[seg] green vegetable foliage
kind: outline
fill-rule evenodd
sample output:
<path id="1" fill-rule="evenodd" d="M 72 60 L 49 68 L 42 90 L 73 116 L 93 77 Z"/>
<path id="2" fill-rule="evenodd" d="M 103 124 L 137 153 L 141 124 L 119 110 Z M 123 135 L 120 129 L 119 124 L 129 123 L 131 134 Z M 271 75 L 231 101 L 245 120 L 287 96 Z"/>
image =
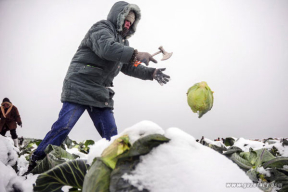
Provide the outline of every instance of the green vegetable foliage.
<path id="1" fill-rule="evenodd" d="M 31 173 L 35 174 L 39 174 L 49 170 L 57 165 L 61 164 L 70 160 L 73 160 L 77 158 L 79 156 L 72 154 L 71 154 L 66 151 L 60 147 L 53 145 L 48 145 L 46 149 L 45 150 L 46 156 L 43 160 L 39 162 L 35 168 L 33 169 Z"/>
<path id="2" fill-rule="evenodd" d="M 73 188 L 69 190 L 72 191 L 78 191 L 82 189 L 84 178 L 87 171 L 89 167 L 89 165 L 87 165 L 85 160 L 72 160 L 57 166 L 44 173 L 40 174 L 36 181 L 36 185 L 34 187 L 34 191 L 37 192 L 51 192 L 53 191 L 62 192 L 61 188 L 64 186 L 70 186 Z"/>

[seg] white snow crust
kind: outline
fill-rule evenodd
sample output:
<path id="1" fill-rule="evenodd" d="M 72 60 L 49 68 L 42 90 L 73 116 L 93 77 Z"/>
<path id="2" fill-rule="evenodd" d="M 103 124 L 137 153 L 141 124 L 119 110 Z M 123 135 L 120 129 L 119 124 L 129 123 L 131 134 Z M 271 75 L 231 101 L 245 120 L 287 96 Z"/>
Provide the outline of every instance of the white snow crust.
<path id="1" fill-rule="evenodd" d="M 88 155 L 79 151 L 77 148 L 73 148 L 69 149 L 70 148 L 66 147 L 66 151 L 71 154 L 74 154 L 79 156 L 79 159 L 87 159 L 87 157 Z"/>
<path id="2" fill-rule="evenodd" d="M 137 140 L 148 135 L 153 134 L 163 134 L 165 133 L 163 129 L 160 126 L 153 122 L 149 121 L 142 121 L 128 128 L 126 128 L 122 133 L 121 132 L 117 138 L 122 136 L 124 135 L 128 135 L 130 143 L 132 144 Z"/>
<path id="3" fill-rule="evenodd" d="M 267 149 L 271 149 L 273 146 L 276 147 L 280 154 L 284 157 L 288 157 L 288 146 L 283 146 L 281 142 L 280 144 L 280 140 L 273 140 L 273 142 L 268 142 L 264 143 L 260 141 L 254 141 L 242 138 L 240 138 L 235 141 L 234 146 L 236 146 L 242 149 L 243 151 L 248 152 L 249 152 L 249 148 L 251 148 L 255 150 L 266 148 Z M 269 144 L 270 143 L 272 144 Z"/>
<path id="4" fill-rule="evenodd" d="M 22 184 L 23 188 L 24 191 L 22 192 L 33 192 L 33 185 L 36 181 L 38 176 L 40 175 L 38 174 L 34 175 L 32 174 L 28 174 L 26 180 L 23 176 L 22 178 L 23 178 Z"/>
<path id="5" fill-rule="evenodd" d="M 101 157 L 102 152 L 116 139 L 124 135 L 128 135 L 129 137 L 129 142 L 132 144 L 137 140 L 148 135 L 153 134 L 164 134 L 164 130 L 159 126 L 153 122 L 149 121 L 142 121 L 130 127 L 125 129 L 124 131 L 117 135 L 111 138 L 111 140 L 109 141 L 105 139 L 102 139 L 97 142 L 92 146 L 90 147 L 90 151 L 88 155 L 88 164 L 92 163 L 94 158 L 97 157 Z"/>
<path id="6" fill-rule="evenodd" d="M 32 192 L 33 190 L 33 182 L 34 184 L 36 180 L 38 176 L 39 175 L 33 175 L 31 174 L 27 175 L 27 178 L 20 176 L 23 174 L 27 171 L 28 166 L 29 162 L 26 160 L 24 155 L 22 155 L 19 159 L 18 156 L 17 151 L 19 151 L 14 145 L 13 140 L 9 137 L 4 137 L 0 135 L 0 192 L 12 192 L 18 190 L 18 191 L 27 192 Z M 17 161 L 17 165 L 19 172 L 17 177 L 17 174 L 13 168 L 10 166 L 14 166 Z"/>
<path id="7" fill-rule="evenodd" d="M 177 128 L 171 128 L 166 131 L 165 136 L 171 139 L 171 141 L 161 145 L 154 149 L 147 155 L 141 157 L 141 161 L 130 175 L 126 174 L 122 177 L 141 190 L 145 188 L 153 192 L 193 191 L 231 191 L 231 188 L 226 188 L 226 183 L 251 183 L 251 181 L 245 173 L 235 164 L 230 160 L 212 149 L 206 147 L 195 141 L 195 138 Z M 144 122 L 143 124 L 140 124 L 134 129 L 142 129 L 141 126 L 145 127 L 149 126 Z M 233 188 L 233 191 L 238 191 L 243 190 L 242 188 Z M 255 188 L 249 191 L 259 191 L 259 189 Z"/>
<path id="8" fill-rule="evenodd" d="M 204 141 L 210 144 L 216 145 L 216 146 L 220 147 L 224 146 L 223 142 L 221 141 L 213 141 L 207 138 L 204 138 Z"/>
<path id="9" fill-rule="evenodd" d="M 249 152 L 249 148 L 256 149 L 261 149 L 266 145 L 262 142 L 258 141 L 253 141 L 242 138 L 240 138 L 236 140 L 233 146 L 235 146 L 240 148 L 245 152 Z"/>
<path id="10" fill-rule="evenodd" d="M 269 177 L 271 176 L 271 173 L 263 168 L 264 167 L 258 167 L 257 170 L 258 172 L 265 175 Z"/>
<path id="11" fill-rule="evenodd" d="M 1 192 L 5 192 L 16 191 L 12 188 L 22 189 L 23 191 L 22 183 L 23 179 L 17 176 L 17 175 L 13 168 L 9 165 L 7 165 L 7 166 L 0 161 L 0 190 Z"/>
<path id="12" fill-rule="evenodd" d="M 110 144 L 110 142 L 104 138 L 96 142 L 95 143 L 95 144 L 91 146 L 90 147 L 89 153 L 87 157 L 87 163 L 91 165 L 91 162 L 92 164 L 94 158 L 97 157 L 101 157 L 101 155 L 105 148 L 107 148 Z M 113 138 L 112 138 L 111 141 L 115 139 Z"/>
<path id="13" fill-rule="evenodd" d="M 18 157 L 17 163 L 18 171 L 19 169 L 18 175 L 20 175 L 20 176 L 24 174 L 28 169 L 29 163 L 26 159 L 24 155 L 22 155 L 22 157 L 21 155 L 19 159 Z"/>
<path id="14" fill-rule="evenodd" d="M 13 140 L 9 137 L 3 137 L 1 134 L 0 137 L 0 161 L 5 165 L 9 165 L 14 166 L 17 161 L 18 157 L 17 153 L 18 149 L 14 147 L 14 145 Z"/>

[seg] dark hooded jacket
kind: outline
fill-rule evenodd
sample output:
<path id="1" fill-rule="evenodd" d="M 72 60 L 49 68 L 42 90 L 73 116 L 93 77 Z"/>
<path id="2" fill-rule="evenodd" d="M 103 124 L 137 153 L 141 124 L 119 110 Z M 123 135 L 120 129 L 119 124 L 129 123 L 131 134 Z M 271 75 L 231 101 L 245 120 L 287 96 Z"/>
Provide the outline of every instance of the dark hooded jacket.
<path id="1" fill-rule="evenodd" d="M 155 69 L 156 68 L 150 68 L 140 65 L 136 67 L 129 63 L 134 52 L 134 48 L 130 47 L 127 39 L 135 33 L 137 25 L 141 17 L 140 9 L 137 5 L 125 3 L 123 0 L 114 4 L 110 11 L 106 20 L 102 20 L 94 24 L 90 29 L 82 41 L 70 64 L 68 71 L 65 78 L 61 96 L 61 101 L 63 102 L 67 101 L 85 105 L 103 108 L 104 107 L 113 108 L 113 101 L 114 91 L 108 87 L 113 87 L 113 79 L 120 71 L 127 75 L 146 80 L 153 80 L 152 75 Z M 122 28 L 125 18 L 131 10 L 135 12 L 136 19 L 125 38 L 121 37 Z"/>

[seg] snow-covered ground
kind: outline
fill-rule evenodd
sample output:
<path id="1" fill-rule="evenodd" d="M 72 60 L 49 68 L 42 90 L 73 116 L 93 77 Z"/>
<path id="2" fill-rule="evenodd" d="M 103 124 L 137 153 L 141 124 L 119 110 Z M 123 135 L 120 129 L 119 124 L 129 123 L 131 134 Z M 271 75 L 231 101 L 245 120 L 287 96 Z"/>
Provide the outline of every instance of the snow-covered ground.
<path id="1" fill-rule="evenodd" d="M 110 142 L 104 139 L 97 141 L 94 145 L 90 147 L 90 152 L 88 155 L 80 152 L 75 148 L 67 149 L 68 153 L 73 153 L 79 155 L 81 159 L 87 159 L 90 164 L 95 157 L 100 157 L 103 151 L 116 139 L 124 135 L 128 135 L 132 144 L 137 140 L 150 134 L 161 134 L 172 140 L 167 143 L 161 145 L 153 149 L 149 154 L 142 156 L 140 162 L 132 173 L 122 177 L 140 190 L 145 188 L 152 192 L 197 191 L 201 192 L 220 191 L 237 191 L 246 190 L 243 188 L 230 188 L 226 186 L 232 183 L 252 183 L 248 176 L 238 166 L 225 156 L 208 147 L 196 142 L 195 138 L 178 128 L 170 128 L 165 131 L 155 123 L 148 121 L 143 121 L 135 125 L 126 129 L 118 135 L 113 137 Z M 38 176 L 30 174 L 25 177 L 20 176 L 27 171 L 28 163 L 24 155 L 18 158 L 17 149 L 13 145 L 11 138 L 0 136 L 0 192 L 13 191 L 13 187 L 19 189 L 24 192 L 33 192 L 33 186 Z M 288 150 L 287 146 L 283 147 L 277 139 L 275 142 L 266 143 L 239 138 L 235 142 L 234 146 L 238 146 L 244 151 L 249 151 L 250 146 L 252 149 L 271 148 L 274 146 L 278 149 L 282 156 L 287 156 Z M 220 141 L 213 141 L 205 138 L 206 142 L 216 145 L 220 147 L 225 145 Z M 270 173 L 266 171 L 263 167 L 259 167 L 257 171 L 268 176 Z M 11 167 L 17 162 L 18 173 Z M 249 188 L 249 191 L 261 191 L 257 188 Z M 63 187 L 64 191 L 68 191 L 69 187 Z"/>
<path id="2" fill-rule="evenodd" d="M 3 192 L 9 192 L 18 191 L 16 190 L 23 192 L 32 192 L 33 190 L 33 184 L 36 180 L 38 175 L 34 175 L 30 174 L 26 177 L 18 176 L 26 172 L 28 165 L 28 161 L 24 158 L 26 157 L 22 156 L 19 158 L 17 152 L 19 152 L 19 150 L 18 149 L 14 147 L 13 140 L 9 137 L 4 137 L 0 134 L 0 191 Z M 11 166 L 13 166 L 18 162 L 17 166 L 19 170 L 18 175 L 15 171 Z"/>
<path id="3" fill-rule="evenodd" d="M 18 149 L 14 147 L 13 140 L 9 137 L 6 138 L 1 135 L 0 136 L 0 160 L 4 165 L 8 165 L 12 166 L 15 165 L 16 161 L 17 161 L 18 157 L 17 153 Z"/>
<path id="4" fill-rule="evenodd" d="M 117 136 L 111 139 L 111 141 L 101 140 L 92 147 L 88 157 L 88 159 L 91 163 L 94 157 L 99 157 L 105 148 L 114 141 L 114 139 L 126 134 L 135 141 L 140 138 L 150 134 L 164 134 L 166 137 L 171 139 L 171 141 L 165 144 L 163 144 L 152 150 L 148 155 L 142 156 L 142 162 L 138 164 L 132 175 L 126 175 L 123 177 L 140 190 L 145 188 L 153 192 L 196 191 L 231 191 L 231 188 L 227 188 L 225 184 L 234 183 L 253 183 L 244 172 L 235 164 L 229 159 L 215 151 L 196 142 L 195 138 L 177 128 L 169 128 L 166 132 L 160 127 L 154 123 L 147 121 L 143 121 L 125 130 Z M 243 188 L 233 188 L 233 191 L 238 191 L 243 190 Z M 248 189 L 251 191 L 261 191 L 255 187 L 254 189 Z"/>
<path id="5" fill-rule="evenodd" d="M 246 175 L 239 167 L 226 157 L 221 155 L 217 152 L 196 142 L 195 138 L 177 128 L 169 128 L 164 135 L 172 141 L 161 145 L 148 154 L 141 158 L 142 162 L 138 164 L 138 165 L 131 175 L 125 175 L 124 178 L 129 180 L 132 184 L 140 189 L 145 188 L 151 191 L 159 192 L 184 191 L 231 191 L 231 189 L 226 187 L 226 183 L 252 183 Z M 260 191 L 256 189 L 251 189 L 251 191 Z M 234 191 L 244 190 L 240 188 Z M 137 126 L 141 127 L 141 123 Z"/>
<path id="6" fill-rule="evenodd" d="M 277 148 L 279 153 L 282 155 L 280 156 L 288 157 L 288 149 L 287 145 L 285 148 L 279 140 L 270 140 L 270 142 L 265 142 L 265 143 L 258 141 L 253 141 L 242 138 L 239 138 L 234 144 L 234 146 L 236 146 L 242 149 L 243 151 L 248 152 L 249 152 L 249 148 L 251 148 L 255 150 L 262 149 L 262 148 L 271 149 L 273 146 Z"/>

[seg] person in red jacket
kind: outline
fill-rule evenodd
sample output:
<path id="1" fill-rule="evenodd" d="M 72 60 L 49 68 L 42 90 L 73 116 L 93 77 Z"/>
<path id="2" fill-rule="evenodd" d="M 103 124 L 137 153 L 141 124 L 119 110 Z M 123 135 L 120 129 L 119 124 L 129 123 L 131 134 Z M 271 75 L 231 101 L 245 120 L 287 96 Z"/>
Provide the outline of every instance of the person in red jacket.
<path id="1" fill-rule="evenodd" d="M 2 104 L 1 103 L 0 118 L 0 134 L 3 136 L 5 136 L 7 131 L 9 130 L 12 138 L 14 142 L 15 147 L 18 147 L 18 137 L 16 132 L 17 124 L 22 127 L 22 123 L 17 107 L 12 104 L 8 98 L 4 98 Z"/>

